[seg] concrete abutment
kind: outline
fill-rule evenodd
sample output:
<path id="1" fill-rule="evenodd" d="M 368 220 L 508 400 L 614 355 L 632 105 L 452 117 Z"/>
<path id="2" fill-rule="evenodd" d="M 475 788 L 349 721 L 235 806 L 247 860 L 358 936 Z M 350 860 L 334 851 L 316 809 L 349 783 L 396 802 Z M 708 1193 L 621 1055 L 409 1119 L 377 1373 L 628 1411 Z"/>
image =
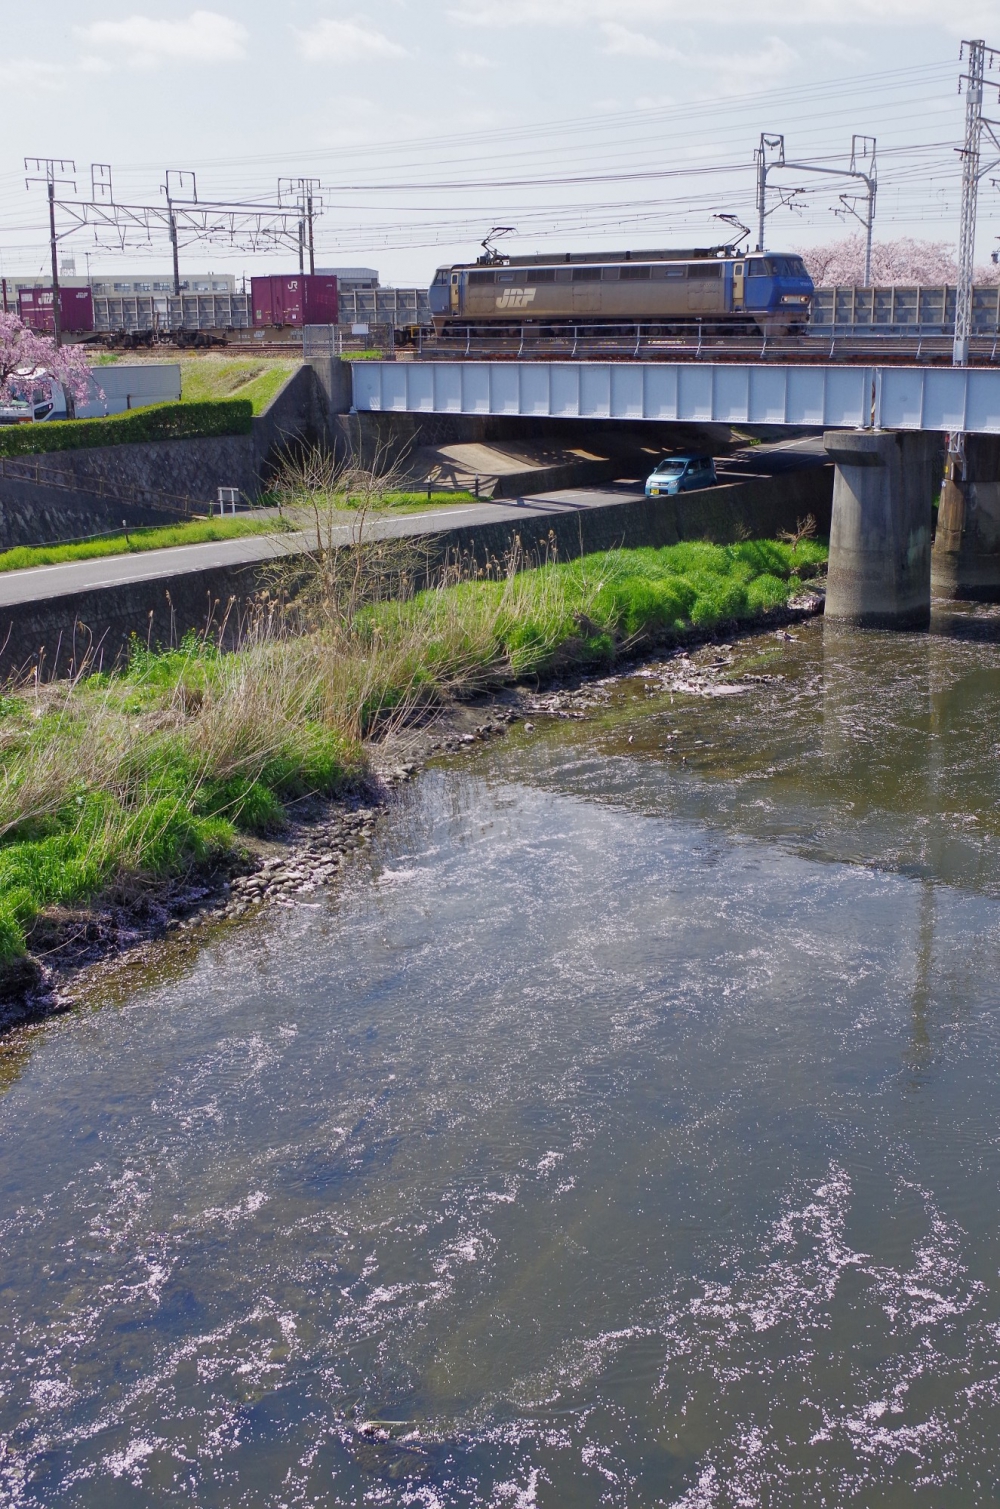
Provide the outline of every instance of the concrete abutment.
<path id="1" fill-rule="evenodd" d="M 922 628 L 930 623 L 932 499 L 941 441 L 937 433 L 854 430 L 826 432 L 823 445 L 836 465 L 832 513 L 826 615 L 829 619 L 867 627 Z"/>
<path id="2" fill-rule="evenodd" d="M 946 478 L 942 490 L 932 558 L 932 585 L 935 596 L 951 599 L 967 599 L 1000 602 L 1000 436 L 970 435 L 965 438 L 964 476 L 960 479 Z"/>

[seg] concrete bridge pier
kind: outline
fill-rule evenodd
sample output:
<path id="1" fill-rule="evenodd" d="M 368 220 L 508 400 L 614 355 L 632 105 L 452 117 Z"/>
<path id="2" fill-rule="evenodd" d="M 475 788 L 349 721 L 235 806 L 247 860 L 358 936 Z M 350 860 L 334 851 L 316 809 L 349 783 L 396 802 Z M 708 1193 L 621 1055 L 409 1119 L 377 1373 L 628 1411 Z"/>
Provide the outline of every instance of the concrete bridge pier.
<path id="1" fill-rule="evenodd" d="M 902 629 L 928 627 L 930 615 L 932 496 L 940 439 L 936 433 L 855 430 L 826 432 L 823 445 L 836 465 L 833 497 L 828 582 L 825 614 L 828 619 L 864 626 Z"/>
<path id="2" fill-rule="evenodd" d="M 952 599 L 974 599 L 982 601 L 1000 601 L 1000 436 L 966 435 L 964 475 L 961 479 L 948 475 L 942 488 L 932 559 L 932 587 L 936 596 Z"/>

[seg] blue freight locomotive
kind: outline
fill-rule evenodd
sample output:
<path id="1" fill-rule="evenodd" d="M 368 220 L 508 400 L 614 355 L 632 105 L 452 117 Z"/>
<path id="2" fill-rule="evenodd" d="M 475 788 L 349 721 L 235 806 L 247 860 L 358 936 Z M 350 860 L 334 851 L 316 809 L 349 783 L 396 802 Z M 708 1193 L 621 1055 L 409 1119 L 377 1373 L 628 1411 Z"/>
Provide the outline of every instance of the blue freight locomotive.
<path id="1" fill-rule="evenodd" d="M 726 247 L 677 251 L 643 251 L 502 257 L 494 253 L 474 263 L 439 267 L 429 291 L 432 319 L 439 335 L 458 326 L 484 331 L 529 324 L 552 332 L 569 327 L 602 327 L 640 324 L 668 334 L 696 323 L 709 330 L 787 335 L 806 327 L 814 288 L 800 255 L 785 253 L 738 255 Z"/>

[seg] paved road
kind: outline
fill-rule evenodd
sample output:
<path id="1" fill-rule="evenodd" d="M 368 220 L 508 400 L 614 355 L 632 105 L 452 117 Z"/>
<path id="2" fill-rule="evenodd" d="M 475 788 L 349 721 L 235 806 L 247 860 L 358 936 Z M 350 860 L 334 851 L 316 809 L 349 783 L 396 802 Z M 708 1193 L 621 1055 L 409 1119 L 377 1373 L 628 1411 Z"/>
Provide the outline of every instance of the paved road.
<path id="1" fill-rule="evenodd" d="M 128 583 L 158 580 L 192 572 L 264 562 L 301 549 L 311 541 L 307 534 L 291 533 L 249 537 L 0 573 L 0 608 Z M 366 527 L 366 538 L 420 537 L 475 521 L 480 524 L 559 514 L 629 502 L 643 491 L 642 479 L 628 479 L 596 488 L 553 491 L 512 500 L 449 506 L 422 513 L 372 519 Z M 729 481 L 824 463 L 827 459 L 820 439 L 812 437 L 748 449 L 718 463 L 720 480 Z M 330 532 L 330 543 L 347 544 L 356 538 L 356 526 L 346 523 Z"/>

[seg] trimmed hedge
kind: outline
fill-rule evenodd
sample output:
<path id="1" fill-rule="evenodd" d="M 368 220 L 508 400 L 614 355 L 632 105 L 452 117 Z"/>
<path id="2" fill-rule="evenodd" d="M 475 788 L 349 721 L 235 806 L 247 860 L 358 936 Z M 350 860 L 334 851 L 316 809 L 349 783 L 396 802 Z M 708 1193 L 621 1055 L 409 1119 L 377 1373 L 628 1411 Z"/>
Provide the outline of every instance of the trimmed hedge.
<path id="1" fill-rule="evenodd" d="M 251 433 L 254 407 L 246 398 L 188 403 L 163 403 L 100 418 L 20 424 L 0 427 L 0 456 L 12 456 L 176 439 L 199 438 Z"/>

